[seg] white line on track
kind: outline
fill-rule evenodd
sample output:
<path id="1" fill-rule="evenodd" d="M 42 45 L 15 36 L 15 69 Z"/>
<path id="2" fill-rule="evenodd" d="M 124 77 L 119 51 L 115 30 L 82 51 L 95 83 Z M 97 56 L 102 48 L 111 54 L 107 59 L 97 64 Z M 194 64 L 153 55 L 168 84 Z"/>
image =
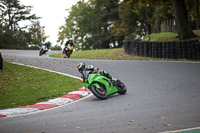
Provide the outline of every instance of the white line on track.
<path id="1" fill-rule="evenodd" d="M 175 133 L 187 131 L 196 130 L 200 130 L 200 127 L 196 127 L 192 128 L 184 129 L 171 131 L 157 132 L 160 133 Z"/>
<path id="2" fill-rule="evenodd" d="M 29 67 L 43 70 L 56 73 L 59 74 L 67 76 L 81 80 L 83 80 L 81 78 L 68 74 L 63 73 L 51 70 L 47 69 L 34 66 L 27 65 L 19 63 L 14 62 L 10 62 L 14 64 L 15 64 Z"/>

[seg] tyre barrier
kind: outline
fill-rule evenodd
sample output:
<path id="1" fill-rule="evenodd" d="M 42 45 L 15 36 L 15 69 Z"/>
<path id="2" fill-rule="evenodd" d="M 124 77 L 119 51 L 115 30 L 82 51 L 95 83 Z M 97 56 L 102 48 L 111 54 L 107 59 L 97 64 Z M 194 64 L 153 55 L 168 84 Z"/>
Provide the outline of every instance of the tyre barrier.
<path id="1" fill-rule="evenodd" d="M 137 56 L 148 57 L 154 58 L 173 59 L 185 59 L 200 60 L 200 43 L 198 40 L 182 41 L 177 41 L 155 42 L 130 40 L 124 40 L 123 43 L 124 45 L 124 49 L 125 53 L 130 54 Z"/>
<path id="2" fill-rule="evenodd" d="M 0 70 L 3 70 L 3 59 L 0 51 Z"/>

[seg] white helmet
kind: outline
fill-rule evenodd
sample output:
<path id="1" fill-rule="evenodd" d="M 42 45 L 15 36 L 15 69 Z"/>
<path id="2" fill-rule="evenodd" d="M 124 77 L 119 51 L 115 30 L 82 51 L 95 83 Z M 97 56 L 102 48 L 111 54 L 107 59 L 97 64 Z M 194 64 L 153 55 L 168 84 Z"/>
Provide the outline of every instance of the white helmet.
<path id="1" fill-rule="evenodd" d="M 71 38 L 68 40 L 73 41 L 73 39 Z"/>

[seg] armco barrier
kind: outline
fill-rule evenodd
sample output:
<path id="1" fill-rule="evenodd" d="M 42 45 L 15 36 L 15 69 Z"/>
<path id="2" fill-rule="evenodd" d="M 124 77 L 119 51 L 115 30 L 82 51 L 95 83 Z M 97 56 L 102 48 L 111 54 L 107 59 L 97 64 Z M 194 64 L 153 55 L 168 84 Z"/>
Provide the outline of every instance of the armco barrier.
<path id="1" fill-rule="evenodd" d="M 134 55 L 139 56 L 156 58 L 173 59 L 185 59 L 200 60 L 200 43 L 198 40 L 184 41 L 173 41 L 159 42 L 155 42 L 130 40 L 123 40 L 124 48 L 125 53 Z"/>

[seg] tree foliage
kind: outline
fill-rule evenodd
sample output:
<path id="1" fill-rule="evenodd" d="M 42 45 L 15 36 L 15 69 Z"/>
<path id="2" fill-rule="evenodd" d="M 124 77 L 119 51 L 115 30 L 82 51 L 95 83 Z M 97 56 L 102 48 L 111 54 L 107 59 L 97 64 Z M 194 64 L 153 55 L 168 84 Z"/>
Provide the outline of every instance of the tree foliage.
<path id="1" fill-rule="evenodd" d="M 44 27 L 41 27 L 39 22 L 36 20 L 40 19 L 35 14 L 31 14 L 32 7 L 31 6 L 27 6 L 20 4 L 19 0 L 1 0 L 0 3 L 0 48 L 7 48 L 22 49 L 26 49 L 30 48 L 30 46 L 38 48 L 41 44 L 46 38 L 44 31 Z M 30 21 L 32 25 L 24 26 L 20 26 L 20 22 L 22 22 L 23 21 Z"/>
<path id="2" fill-rule="evenodd" d="M 79 49 L 88 49 L 105 48 L 109 48 L 111 44 L 115 45 L 115 41 L 116 41 L 111 33 L 111 30 L 113 26 L 112 21 L 118 19 L 118 0 L 89 0 L 88 2 L 84 2 L 84 0 L 80 1 L 75 5 L 70 9 L 70 14 L 66 20 L 66 24 L 65 25 L 60 27 L 58 42 L 59 42 L 63 43 L 64 39 L 72 37 L 76 40 L 76 48 Z"/>
<path id="3" fill-rule="evenodd" d="M 183 34 L 184 31 L 187 34 L 191 33 L 191 36 L 180 36 L 181 39 L 185 39 L 193 37 L 192 33 L 192 29 L 199 26 L 199 0 L 182 0 L 183 5 L 178 6 L 185 9 L 176 14 L 177 6 L 173 6 L 174 0 L 164 1 L 166 0 L 125 0 L 121 1 L 117 0 L 89 0 L 86 2 L 83 0 L 79 0 L 70 10 L 70 15 L 66 19 L 65 25 L 61 26 L 60 29 L 58 42 L 62 42 L 67 38 L 73 37 L 76 42 L 77 49 L 93 49 L 108 48 L 112 46 L 117 47 L 122 46 L 122 40 L 127 39 L 140 39 L 144 37 L 144 36 L 153 32 L 159 33 L 161 30 L 161 23 L 166 20 L 170 20 L 175 19 L 176 21 L 177 32 Z M 178 15 L 180 19 L 183 14 L 186 16 L 181 20 L 176 18 Z M 178 22 L 189 22 L 184 26 Z M 185 29 L 186 26 L 188 28 L 187 33 L 183 30 L 179 29 Z"/>
<path id="4" fill-rule="evenodd" d="M 97 49 L 115 47 L 121 47 L 123 39 L 140 39 L 147 35 L 155 32 L 158 33 L 161 31 L 161 23 L 166 20 L 176 19 L 177 32 L 182 40 L 195 37 L 192 30 L 200 27 L 199 24 L 200 19 L 199 12 L 199 0 L 168 0 L 170 1 L 162 0 L 92 0 L 80 0 L 69 9 L 70 13 L 68 17 L 65 20 L 65 24 L 59 28 L 59 33 L 57 42 L 63 43 L 69 38 L 74 38 L 77 50 L 83 49 Z M 18 48 L 20 49 L 39 48 L 47 37 L 44 32 L 44 26 L 41 26 L 38 20 L 39 18 L 35 14 L 31 14 L 32 7 L 20 4 L 19 0 L 0 0 L 0 48 Z M 21 26 L 19 22 L 28 21 L 32 24 L 25 26 Z M 176 2 L 182 2 L 177 5 Z"/>

